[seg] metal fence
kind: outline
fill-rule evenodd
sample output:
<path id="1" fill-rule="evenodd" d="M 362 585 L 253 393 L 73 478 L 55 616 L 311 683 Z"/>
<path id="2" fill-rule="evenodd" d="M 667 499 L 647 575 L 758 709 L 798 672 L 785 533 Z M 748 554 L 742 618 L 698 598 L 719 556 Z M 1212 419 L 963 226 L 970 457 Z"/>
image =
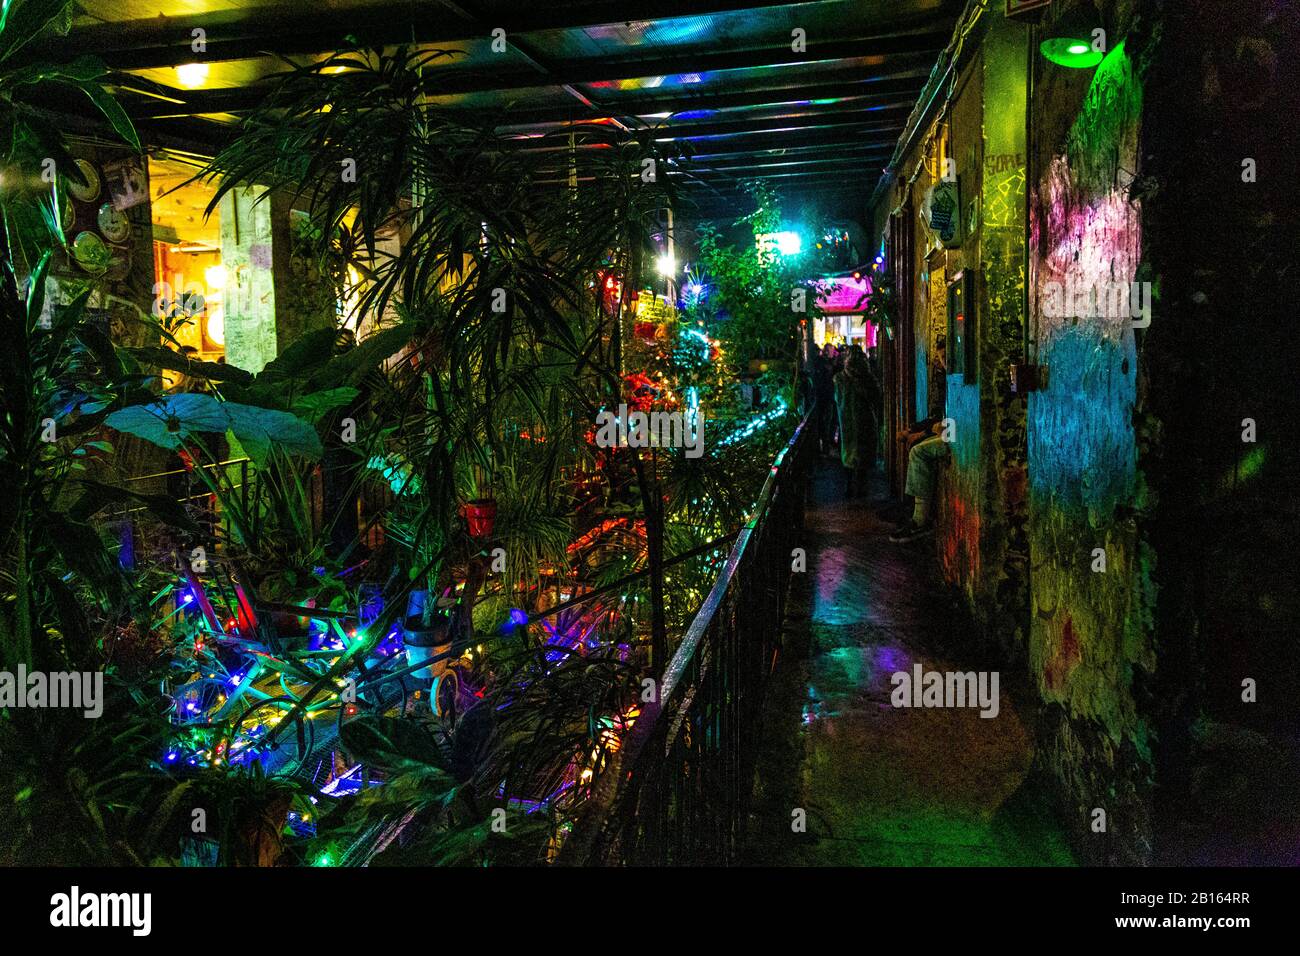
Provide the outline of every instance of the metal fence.
<path id="1" fill-rule="evenodd" d="M 596 784 L 588 806 L 560 851 L 559 862 L 571 865 L 723 865 L 736 860 L 744 840 L 752 789 L 764 690 L 778 652 L 794 548 L 799 547 L 816 443 L 807 417 L 775 461 L 750 521 L 738 536 L 721 573 L 665 671 L 657 701 L 645 705 L 624 743 Z"/>

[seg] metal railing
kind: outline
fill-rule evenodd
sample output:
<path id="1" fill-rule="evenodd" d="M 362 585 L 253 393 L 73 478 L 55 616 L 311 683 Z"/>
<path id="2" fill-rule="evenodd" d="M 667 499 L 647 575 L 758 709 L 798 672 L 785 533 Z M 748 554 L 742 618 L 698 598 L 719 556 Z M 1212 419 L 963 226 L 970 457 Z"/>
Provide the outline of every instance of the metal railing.
<path id="1" fill-rule="evenodd" d="M 664 672 L 657 701 L 644 704 L 628 736 L 596 783 L 588 805 L 561 849 L 559 863 L 571 865 L 704 865 L 735 862 L 743 845 L 752 790 L 764 690 L 779 648 L 794 547 L 800 546 L 805 504 L 816 447 L 810 417 L 804 419 L 774 463 L 751 518 L 738 535 L 722 571 Z"/>

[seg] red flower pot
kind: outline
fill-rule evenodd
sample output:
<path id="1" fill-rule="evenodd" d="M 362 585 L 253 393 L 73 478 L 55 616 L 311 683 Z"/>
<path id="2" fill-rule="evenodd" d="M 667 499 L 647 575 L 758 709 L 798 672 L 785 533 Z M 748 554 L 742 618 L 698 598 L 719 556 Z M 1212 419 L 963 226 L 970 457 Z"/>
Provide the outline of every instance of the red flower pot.
<path id="1" fill-rule="evenodd" d="M 469 535 L 473 538 L 481 540 L 490 537 L 493 531 L 497 512 L 497 502 L 493 499 L 480 499 L 466 503 L 464 507 L 464 514 L 467 522 Z"/>

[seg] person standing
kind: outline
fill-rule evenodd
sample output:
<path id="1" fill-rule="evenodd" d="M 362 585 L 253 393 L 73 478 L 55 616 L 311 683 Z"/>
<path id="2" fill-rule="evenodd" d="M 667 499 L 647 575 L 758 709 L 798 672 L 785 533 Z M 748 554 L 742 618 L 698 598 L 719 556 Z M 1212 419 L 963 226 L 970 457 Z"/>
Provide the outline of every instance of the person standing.
<path id="1" fill-rule="evenodd" d="M 841 462 L 847 472 L 847 497 L 854 497 L 865 493 L 866 478 L 876 461 L 878 426 L 874 411 L 879 386 L 869 367 L 865 354 L 860 346 L 854 345 L 848 352 L 844 367 L 834 378 L 834 389 L 839 421 Z"/>
<path id="2" fill-rule="evenodd" d="M 835 371 L 833 367 L 833 348 L 828 346 L 813 358 L 813 383 L 815 395 L 815 406 L 817 408 L 816 431 L 820 455 L 829 455 L 833 447 L 833 436 L 835 428 L 835 396 L 833 378 Z"/>

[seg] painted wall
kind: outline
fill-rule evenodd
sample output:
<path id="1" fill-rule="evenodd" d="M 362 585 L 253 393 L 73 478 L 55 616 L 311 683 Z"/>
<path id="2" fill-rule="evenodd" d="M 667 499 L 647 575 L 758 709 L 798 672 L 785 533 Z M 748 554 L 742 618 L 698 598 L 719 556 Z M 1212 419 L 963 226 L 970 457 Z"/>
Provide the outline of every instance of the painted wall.
<path id="1" fill-rule="evenodd" d="M 965 599 L 984 637 L 1000 646 L 1007 667 L 1025 667 L 1037 700 L 1037 761 L 1055 782 L 1062 815 L 1081 861 L 1092 863 L 1295 861 L 1300 838 L 1287 845 L 1278 826 L 1300 822 L 1300 787 L 1258 798 L 1261 777 L 1300 778 L 1293 753 L 1300 720 L 1299 590 L 1290 583 L 1299 528 L 1300 445 L 1292 435 L 1300 414 L 1287 284 L 1300 243 L 1300 223 L 1278 212 L 1293 207 L 1300 167 L 1300 9 L 1279 0 L 1187 0 L 1187 9 L 1151 0 L 1101 0 L 1095 5 L 1107 34 L 1106 56 L 1095 69 L 1061 68 L 1025 48 L 1030 29 L 991 10 L 944 119 L 975 228 L 961 248 L 928 253 L 921 224 L 913 258 L 898 269 L 915 296 L 917 399 L 921 403 L 944 279 L 967 267 L 978 269 L 979 378 L 949 376 L 945 413 L 957 423 L 953 460 L 939 486 L 937 552 L 943 575 Z M 890 210 L 919 205 L 938 155 L 924 134 L 891 187 Z M 1223 857 L 1224 834 L 1259 803 L 1263 818 L 1252 856 Z M 1027 359 L 1045 370 L 1046 385 L 1026 397 L 1010 393 L 1008 366 Z M 1133 283 L 1145 283 L 1151 322 L 1129 310 Z M 1065 0 L 1052 8 L 1040 32 L 1080 4 Z M 1031 77 L 1029 141 L 1025 137 L 1025 76 Z M 1254 700 L 1243 699 L 1247 679 L 1258 686 Z"/>
<path id="2" fill-rule="evenodd" d="M 1135 674 L 1154 669 L 1147 577 L 1131 507 L 1140 494 L 1133 423 L 1137 361 L 1129 317 L 1046 316 L 1041 302 L 1049 283 L 1129 282 L 1140 268 L 1140 209 L 1127 202 L 1143 108 L 1140 83 L 1124 50 L 1115 49 L 1099 69 L 1048 75 L 1041 57 L 1029 58 L 1029 28 L 991 10 L 943 124 L 947 149 L 961 176 L 963 225 L 968 234 L 959 248 L 927 251 L 923 226 L 911 270 L 915 294 L 917 401 L 925 401 L 931 343 L 946 326 L 945 282 L 964 268 L 976 271 L 978 371 L 948 375 L 945 413 L 955 424 L 952 462 L 939 483 L 937 548 L 942 575 L 963 598 L 985 642 L 998 650 L 1010 666 L 1026 668 L 1041 704 L 1039 762 L 1056 780 L 1066 821 L 1081 842 L 1090 831 L 1091 809 L 1102 806 L 1112 818 L 1105 839 L 1092 842 L 1085 859 L 1144 859 L 1150 847 L 1150 724 L 1136 700 Z M 1049 387 L 1028 397 L 1011 393 L 1009 369 L 1027 355 L 1050 368 Z M 923 140 L 911 162 L 921 167 L 910 187 L 916 208 L 938 172 L 939 149 Z M 1036 143 L 1026 138 L 1027 69 L 1032 61 L 1039 83 L 1033 107 Z M 1105 549 L 1107 572 L 1092 572 L 1093 548 Z"/>
<path id="3" fill-rule="evenodd" d="M 961 595 L 983 638 L 1015 660 L 1026 654 L 1028 609 L 1027 584 L 1025 417 L 1024 400 L 1009 393 L 1008 367 L 1023 352 L 1024 328 L 1026 198 L 1025 91 L 1027 30 L 992 11 L 986 15 L 977 51 L 962 67 L 951 103 L 908 158 L 893 199 L 899 207 L 907 190 L 918 213 L 916 250 L 910 273 L 914 297 L 916 400 L 918 409 L 925 410 L 932 383 L 936 338 L 948 335 L 948 285 L 966 270 L 975 276 L 975 301 L 967 305 L 975 323 L 976 353 L 973 368 L 947 374 L 943 414 L 952 421 L 952 457 L 941 478 L 936 506 L 938 558 L 945 580 Z M 962 242 L 948 248 L 941 247 L 920 217 L 926 195 L 941 175 L 943 162 L 950 159 L 959 178 Z"/>
<path id="4" fill-rule="evenodd" d="M 1083 842 L 1087 860 L 1140 862 L 1150 849 L 1151 722 L 1138 705 L 1135 684 L 1156 669 L 1150 610 L 1155 597 L 1148 583 L 1149 559 L 1136 532 L 1135 507 L 1141 507 L 1133 417 L 1138 369 L 1134 324 L 1130 314 L 1087 314 L 1115 310 L 1066 302 L 1078 290 L 1125 288 L 1138 278 L 1141 258 L 1141 210 L 1128 193 L 1139 163 L 1138 146 L 1143 107 L 1142 86 L 1127 48 L 1118 43 L 1090 76 L 1079 107 L 1069 111 L 1075 77 L 1049 77 L 1034 108 L 1074 117 L 1063 142 L 1043 141 L 1036 157 L 1030 219 L 1032 310 L 1037 362 L 1048 369 L 1048 387 L 1030 395 L 1028 413 L 1029 537 L 1032 579 L 1029 661 L 1045 710 L 1045 760 L 1060 782 L 1070 824 L 1080 831 L 1097 808 L 1107 812 L 1107 834 Z"/>

